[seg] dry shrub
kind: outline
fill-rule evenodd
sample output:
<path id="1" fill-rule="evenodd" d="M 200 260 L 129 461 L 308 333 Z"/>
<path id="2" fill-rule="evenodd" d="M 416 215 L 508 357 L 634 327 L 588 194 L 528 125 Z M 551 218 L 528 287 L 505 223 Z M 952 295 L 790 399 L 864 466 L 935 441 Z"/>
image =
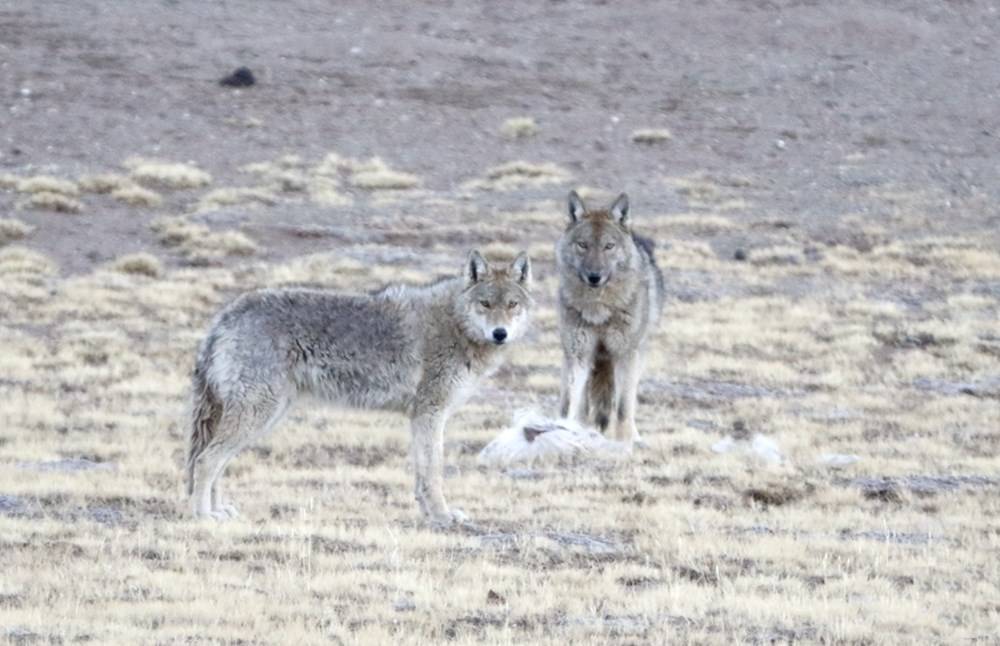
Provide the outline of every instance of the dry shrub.
<path id="1" fill-rule="evenodd" d="M 147 276 L 155 278 L 160 277 L 163 273 L 163 266 L 160 260 L 155 256 L 149 253 L 135 253 L 120 257 L 111 265 L 112 269 L 123 273 Z"/>
<path id="2" fill-rule="evenodd" d="M 0 218 L 0 244 L 4 244 L 24 238 L 32 232 L 35 228 L 15 218 Z"/>
<path id="3" fill-rule="evenodd" d="M 49 210 L 61 213 L 75 214 L 82 211 L 83 205 L 80 201 L 61 193 L 44 191 L 42 192 L 32 193 L 25 199 L 18 202 L 17 207 L 21 209 L 27 208 L 41 210 Z"/>
<path id="4" fill-rule="evenodd" d="M 71 181 L 49 176 L 42 175 L 21 179 L 15 187 L 18 192 L 31 194 L 46 193 L 53 193 L 71 197 L 79 195 L 79 189 L 76 183 Z"/>
<path id="5" fill-rule="evenodd" d="M 516 117 L 505 120 L 501 127 L 501 132 L 503 136 L 509 139 L 520 139 L 532 137 L 537 134 L 539 129 L 535 121 L 532 117 Z"/>
<path id="6" fill-rule="evenodd" d="M 145 207 L 154 207 L 159 206 L 162 202 L 162 197 L 157 193 L 151 190 L 135 184 L 127 186 L 124 186 L 116 189 L 111 192 L 111 197 L 119 201 L 132 206 Z"/>
<path id="7" fill-rule="evenodd" d="M 78 184 L 81 190 L 85 192 L 100 194 L 109 194 L 116 190 L 136 185 L 129 177 L 120 174 L 108 173 L 105 174 L 91 175 L 83 176 L 78 180 Z"/>
<path id="8" fill-rule="evenodd" d="M 667 129 L 640 129 L 634 131 L 631 135 L 631 139 L 634 143 L 643 144 L 653 144 L 665 142 L 672 139 L 672 133 Z"/>
<path id="9" fill-rule="evenodd" d="M 211 184 L 212 178 L 208 173 L 190 164 L 165 162 L 161 161 L 141 159 L 133 159 L 126 162 L 126 166 L 130 171 L 131 176 L 135 181 L 160 187 L 166 189 L 185 189 L 198 188 Z"/>
<path id="10" fill-rule="evenodd" d="M 273 192 L 264 189 L 251 187 L 225 187 L 208 192 L 198 201 L 197 211 L 207 211 L 226 206 L 254 204 L 273 205 L 277 203 L 277 197 Z"/>

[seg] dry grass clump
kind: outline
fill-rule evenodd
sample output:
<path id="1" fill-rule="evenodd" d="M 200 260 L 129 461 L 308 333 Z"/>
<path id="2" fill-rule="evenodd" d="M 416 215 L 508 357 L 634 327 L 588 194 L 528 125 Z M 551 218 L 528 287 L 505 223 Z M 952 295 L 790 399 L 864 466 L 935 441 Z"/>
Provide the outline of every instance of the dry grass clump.
<path id="1" fill-rule="evenodd" d="M 7 279 L 19 274 L 26 274 L 50 276 L 55 274 L 58 270 L 57 266 L 52 259 L 37 251 L 22 246 L 10 246 L 0 249 L 0 275 Z"/>
<path id="2" fill-rule="evenodd" d="M 632 132 L 631 137 L 632 142 L 640 144 L 654 144 L 666 142 L 671 140 L 673 136 L 670 130 L 663 128 L 658 129 L 639 129 Z"/>
<path id="3" fill-rule="evenodd" d="M 473 180 L 464 183 L 462 188 L 466 190 L 484 190 L 507 191 L 532 186 L 537 187 L 568 182 L 571 177 L 570 173 L 554 163 L 535 163 L 524 161 L 513 161 L 488 169 L 485 178 Z"/>
<path id="4" fill-rule="evenodd" d="M 167 189 L 189 189 L 203 187 L 211 183 L 212 179 L 211 175 L 191 164 L 159 161 L 139 158 L 127 160 L 125 165 L 130 171 L 130 175 L 135 181 Z"/>
<path id="5" fill-rule="evenodd" d="M 162 197 L 156 192 L 138 185 L 131 185 L 117 188 L 110 192 L 111 197 L 116 200 L 132 206 L 153 208 L 162 204 Z"/>
<path id="6" fill-rule="evenodd" d="M 539 130 L 538 125 L 532 117 L 514 117 L 504 121 L 500 130 L 502 135 L 507 138 L 512 140 L 528 138 L 537 134 Z"/>
<path id="7" fill-rule="evenodd" d="M 21 180 L 21 178 L 15 175 L 8 173 L 0 173 L 0 189 L 6 190 L 11 189 L 15 189 Z"/>
<path id="8" fill-rule="evenodd" d="M 226 187 L 213 190 L 207 193 L 200 198 L 196 208 L 197 211 L 208 211 L 217 209 L 221 207 L 236 205 L 264 205 L 268 206 L 276 204 L 278 198 L 272 191 L 253 187 Z"/>
<path id="9" fill-rule="evenodd" d="M 47 210 L 63 213 L 72 214 L 80 213 L 83 209 L 83 203 L 73 198 L 61 193 L 43 191 L 29 194 L 27 198 L 20 200 L 17 204 L 17 208 L 21 209 L 30 208 L 28 209 Z"/>
<path id="10" fill-rule="evenodd" d="M 239 170 L 243 172 L 255 175 L 262 179 L 269 190 L 280 192 L 299 192 L 307 189 L 309 180 L 303 168 L 304 164 L 300 157 L 293 155 L 287 155 L 273 162 L 258 162 L 245 165 Z"/>
<path id="11" fill-rule="evenodd" d="M 52 193 L 72 197 L 79 195 L 79 188 L 75 182 L 54 177 L 41 175 L 22 179 L 18 181 L 15 188 L 20 193 L 36 194 L 43 193 Z"/>
<path id="12" fill-rule="evenodd" d="M 6 244 L 10 242 L 23 239 L 31 233 L 35 228 L 16 218 L 0 218 L 0 245 Z"/>
<path id="13" fill-rule="evenodd" d="M 134 186 L 136 185 L 130 178 L 124 175 L 113 173 L 104 173 L 106 174 L 88 175 L 81 177 L 78 181 L 79 189 L 85 192 L 100 194 L 108 194 L 116 190 Z"/>
<path id="14" fill-rule="evenodd" d="M 378 158 L 374 158 L 365 165 L 358 167 L 351 176 L 350 180 L 352 185 L 367 190 L 401 190 L 414 188 L 418 186 L 420 182 L 418 177 L 412 174 L 393 170 Z"/>
<path id="15" fill-rule="evenodd" d="M 351 197 L 343 193 L 338 190 L 338 183 L 334 179 L 324 176 L 314 176 L 309 181 L 307 187 L 308 195 L 313 202 L 321 206 L 330 207 L 335 207 L 348 206 L 353 203 Z"/>
<path id="16" fill-rule="evenodd" d="M 168 247 L 177 248 L 182 255 L 195 264 L 209 264 L 228 256 L 248 256 L 258 252 L 259 246 L 250 237 L 241 232 L 232 230 L 215 232 L 203 224 L 192 222 L 183 216 L 157 219 L 151 226 L 161 244 Z"/>
<path id="17" fill-rule="evenodd" d="M 161 261 L 157 257 L 152 254 L 143 252 L 125 255 L 117 259 L 112 263 L 111 268 L 116 271 L 129 274 L 141 275 L 156 278 L 163 275 L 163 266 Z"/>

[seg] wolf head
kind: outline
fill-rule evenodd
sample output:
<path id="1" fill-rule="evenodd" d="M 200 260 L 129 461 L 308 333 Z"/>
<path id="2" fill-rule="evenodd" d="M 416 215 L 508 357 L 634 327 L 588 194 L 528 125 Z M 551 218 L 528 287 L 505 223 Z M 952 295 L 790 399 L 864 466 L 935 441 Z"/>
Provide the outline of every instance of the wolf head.
<path id="1" fill-rule="evenodd" d="M 460 317 L 466 333 L 471 339 L 479 343 L 501 345 L 515 340 L 524 334 L 533 302 L 530 293 L 531 273 L 530 260 L 523 250 L 512 262 L 492 265 L 476 250 L 469 253 L 464 272 L 465 286 L 461 293 L 459 304 Z"/>
<path id="2" fill-rule="evenodd" d="M 569 221 L 567 228 L 557 244 L 557 257 L 564 279 L 570 280 L 577 279 L 590 288 L 599 289 L 613 280 L 617 274 L 625 272 L 634 267 L 636 250 L 630 229 L 628 196 L 622 192 L 607 210 L 588 210 L 577 193 L 573 190 L 569 195 L 568 209 Z"/>

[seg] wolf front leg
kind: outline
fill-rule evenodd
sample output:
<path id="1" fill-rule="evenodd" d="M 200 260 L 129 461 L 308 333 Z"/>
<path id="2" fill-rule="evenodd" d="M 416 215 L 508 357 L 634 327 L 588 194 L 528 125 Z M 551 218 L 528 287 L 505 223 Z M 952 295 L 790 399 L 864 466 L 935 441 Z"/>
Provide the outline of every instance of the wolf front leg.
<path id="1" fill-rule="evenodd" d="M 589 365 L 584 359 L 567 354 L 564 358 L 562 369 L 562 376 L 560 406 L 560 414 L 565 418 L 584 423 L 587 409 L 585 394 L 589 377 Z"/>
<path id="2" fill-rule="evenodd" d="M 642 358 L 640 352 L 634 351 L 622 357 L 615 367 L 615 406 L 613 410 L 617 417 L 616 438 L 631 444 L 642 443 L 635 421 L 635 416 L 637 405 L 637 393 L 642 367 Z"/>
<path id="3" fill-rule="evenodd" d="M 419 412 L 411 418 L 411 427 L 415 476 L 415 495 L 422 512 L 435 525 L 447 526 L 463 519 L 460 513 L 456 513 L 449 509 L 443 494 L 443 435 L 446 418 L 444 412 L 434 411 Z"/>

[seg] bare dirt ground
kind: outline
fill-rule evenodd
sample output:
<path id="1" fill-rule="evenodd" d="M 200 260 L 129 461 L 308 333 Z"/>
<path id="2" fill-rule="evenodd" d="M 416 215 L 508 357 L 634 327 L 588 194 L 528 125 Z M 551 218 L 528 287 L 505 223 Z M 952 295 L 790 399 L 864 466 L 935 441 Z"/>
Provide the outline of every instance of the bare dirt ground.
<path id="1" fill-rule="evenodd" d="M 998 550 L 1000 399 L 998 156 L 1000 11 L 983 2 L 812 3 L 808 2 L 384 4 L 382 3 L 8 2 L 0 8 L 0 636 L 15 643 L 430 643 L 887 643 L 995 643 L 1000 625 Z M 534 337 L 449 425 L 447 493 L 477 524 L 442 533 L 420 524 L 411 497 L 404 420 L 391 416 L 301 406 L 274 437 L 231 466 L 231 488 L 244 516 L 224 526 L 188 520 L 180 483 L 187 381 L 196 344 L 214 310 L 243 289 L 304 281 L 354 291 L 453 273 L 473 245 L 502 256 L 527 247 L 535 261 L 540 305 Z M 657 239 L 671 297 L 641 389 L 640 427 L 651 446 L 628 460 L 496 471 L 477 467 L 475 455 L 523 406 L 552 411 L 559 385 L 552 246 L 563 224 L 563 197 L 571 187 L 598 201 L 629 191 L 637 228 Z M 736 427 L 767 436 L 781 448 L 781 464 L 710 449 Z M 216 83 L 240 64 L 253 69 L 259 83 L 239 90 Z M 854 463 L 829 464 L 829 453 L 860 458 Z"/>

